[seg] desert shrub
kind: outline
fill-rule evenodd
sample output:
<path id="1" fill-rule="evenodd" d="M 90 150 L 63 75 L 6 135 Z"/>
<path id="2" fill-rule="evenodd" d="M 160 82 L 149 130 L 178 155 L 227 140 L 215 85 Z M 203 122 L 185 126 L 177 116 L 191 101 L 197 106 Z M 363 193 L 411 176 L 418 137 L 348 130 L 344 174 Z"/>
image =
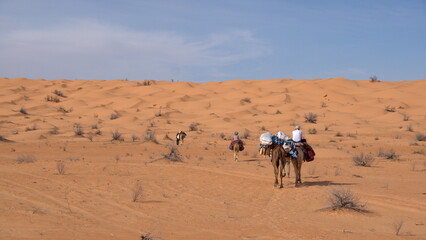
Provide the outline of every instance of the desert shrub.
<path id="1" fill-rule="evenodd" d="M 25 131 L 34 131 L 38 129 L 37 125 L 35 124 L 34 123 L 31 127 L 27 127 Z"/>
<path id="2" fill-rule="evenodd" d="M 110 116 L 110 120 L 118 119 L 120 117 L 118 113 L 112 113 Z"/>
<path id="3" fill-rule="evenodd" d="M 78 123 L 74 124 L 74 132 L 76 136 L 83 136 L 84 132 L 82 125 Z"/>
<path id="4" fill-rule="evenodd" d="M 139 140 L 139 138 L 136 134 L 132 134 L 131 138 L 134 143 L 136 141 Z"/>
<path id="5" fill-rule="evenodd" d="M 338 132 L 334 135 L 337 137 L 343 137 L 343 135 L 339 132 Z"/>
<path id="6" fill-rule="evenodd" d="M 352 193 L 350 189 L 336 188 L 337 189 L 332 189 L 328 198 L 329 207 L 334 211 L 343 209 L 347 209 L 357 211 L 363 211 L 365 205 L 360 204 L 358 198 Z"/>
<path id="7" fill-rule="evenodd" d="M 118 130 L 114 130 L 116 131 L 112 132 L 112 140 L 116 140 L 121 141 L 123 140 L 122 135 Z"/>
<path id="8" fill-rule="evenodd" d="M 403 114 L 403 121 L 408 121 L 409 120 L 409 116 L 405 114 Z"/>
<path id="9" fill-rule="evenodd" d="M 96 124 L 94 124 L 90 127 L 93 129 L 98 129 L 98 125 Z"/>
<path id="10" fill-rule="evenodd" d="M 142 233 L 141 238 L 140 240 L 154 240 L 154 239 L 151 235 L 151 233 L 148 233 L 144 235 Z"/>
<path id="11" fill-rule="evenodd" d="M 61 97 L 65 97 L 63 93 L 62 92 L 58 90 L 54 90 L 52 93 L 56 95 Z"/>
<path id="12" fill-rule="evenodd" d="M 346 136 L 349 137 L 353 138 L 357 138 L 356 134 L 351 133 L 347 133 Z"/>
<path id="13" fill-rule="evenodd" d="M 12 142 L 12 141 L 2 136 L 0 136 L 0 142 Z"/>
<path id="14" fill-rule="evenodd" d="M 407 131 L 413 132 L 413 128 L 411 124 L 406 127 Z"/>
<path id="15" fill-rule="evenodd" d="M 421 133 L 417 133 L 416 136 L 416 140 L 419 141 L 426 141 L 426 135 Z"/>
<path id="16" fill-rule="evenodd" d="M 251 99 L 247 97 L 240 100 L 241 105 L 242 104 L 247 103 L 251 103 Z"/>
<path id="17" fill-rule="evenodd" d="M 390 112 L 395 112 L 395 107 L 392 107 L 388 105 L 388 106 L 385 107 L 385 111 Z"/>
<path id="18" fill-rule="evenodd" d="M 397 155 L 393 149 L 392 149 L 385 151 L 381 149 L 380 148 L 378 155 L 380 157 L 381 157 L 392 160 L 398 160 L 399 156 Z"/>
<path id="19" fill-rule="evenodd" d="M 264 126 L 263 126 L 259 129 L 262 131 L 267 131 L 266 127 Z"/>
<path id="20" fill-rule="evenodd" d="M 136 202 L 140 200 L 142 197 L 143 192 L 143 188 L 140 182 L 137 182 L 134 186 L 132 190 L 132 196 L 131 194 L 132 200 L 132 202 Z"/>
<path id="21" fill-rule="evenodd" d="M 102 131 L 98 129 L 99 130 L 96 130 L 95 134 L 98 135 L 102 135 Z"/>
<path id="22" fill-rule="evenodd" d="M 222 132 L 222 134 L 221 132 L 219 136 L 223 139 L 225 139 L 226 135 Z"/>
<path id="23" fill-rule="evenodd" d="M 65 164 L 63 162 L 59 161 L 59 163 L 58 161 L 56 165 L 58 173 L 58 174 L 62 175 L 65 174 L 65 169 L 66 171 L 65 166 Z"/>
<path id="24" fill-rule="evenodd" d="M 60 100 L 57 96 L 53 96 L 49 95 L 45 98 L 47 100 L 45 101 L 57 103 L 61 101 Z"/>
<path id="25" fill-rule="evenodd" d="M 282 114 L 282 112 L 278 110 L 277 109 L 276 114 Z"/>
<path id="26" fill-rule="evenodd" d="M 26 154 L 21 154 L 21 156 L 20 154 L 16 160 L 17 163 L 32 163 L 37 161 L 36 157 L 32 155 Z"/>
<path id="27" fill-rule="evenodd" d="M 182 160 L 182 158 L 176 146 L 172 145 L 168 145 L 168 148 L 169 152 L 165 154 L 163 154 L 163 157 L 173 162 L 181 162 Z"/>
<path id="28" fill-rule="evenodd" d="M 198 127 L 199 123 L 194 122 L 190 124 L 189 127 L 189 131 L 197 131 L 198 129 Z"/>
<path id="29" fill-rule="evenodd" d="M 72 108 L 68 109 L 68 110 L 61 106 L 59 107 L 58 107 L 57 111 L 64 113 L 69 113 L 73 111 L 73 109 Z"/>
<path id="30" fill-rule="evenodd" d="M 49 131 L 48 133 L 54 135 L 58 134 L 58 132 L 59 128 L 55 126 L 50 130 Z"/>
<path id="31" fill-rule="evenodd" d="M 414 149 L 413 154 L 419 154 L 424 155 L 425 154 L 424 150 L 420 149 L 422 150 L 415 150 Z"/>
<path id="32" fill-rule="evenodd" d="M 308 129 L 308 133 L 311 134 L 316 134 L 317 132 L 318 131 L 314 128 L 310 129 L 312 128 Z"/>
<path id="33" fill-rule="evenodd" d="M 146 141 L 150 141 L 156 144 L 158 144 L 159 143 L 156 138 L 155 135 L 155 131 L 150 129 L 147 129 L 146 134 L 144 137 L 145 142 Z"/>
<path id="34" fill-rule="evenodd" d="M 378 80 L 377 76 L 374 75 L 369 78 L 370 80 L 370 82 L 380 82 L 380 80 Z"/>
<path id="35" fill-rule="evenodd" d="M 321 102 L 320 105 L 323 109 L 324 108 L 328 106 L 327 105 L 325 102 Z"/>
<path id="36" fill-rule="evenodd" d="M 304 115 L 305 121 L 306 122 L 312 123 L 316 123 L 317 121 L 317 114 L 310 112 Z"/>
<path id="37" fill-rule="evenodd" d="M 401 233 L 401 229 L 403 225 L 404 221 L 401 219 L 399 220 L 394 222 L 393 227 L 394 231 L 396 236 L 399 236 Z"/>
<path id="38" fill-rule="evenodd" d="M 352 159 L 353 163 L 357 166 L 359 166 L 370 167 L 373 161 L 374 161 L 374 157 L 373 156 L 369 154 L 365 154 L 362 152 L 360 152 L 360 153 L 353 156 Z"/>
<path id="39" fill-rule="evenodd" d="M 28 113 L 24 107 L 21 107 L 19 111 L 21 113 L 25 115 L 28 115 Z"/>
<path id="40" fill-rule="evenodd" d="M 247 129 L 245 129 L 241 135 L 242 138 L 244 139 L 248 139 L 250 136 L 250 131 Z"/>

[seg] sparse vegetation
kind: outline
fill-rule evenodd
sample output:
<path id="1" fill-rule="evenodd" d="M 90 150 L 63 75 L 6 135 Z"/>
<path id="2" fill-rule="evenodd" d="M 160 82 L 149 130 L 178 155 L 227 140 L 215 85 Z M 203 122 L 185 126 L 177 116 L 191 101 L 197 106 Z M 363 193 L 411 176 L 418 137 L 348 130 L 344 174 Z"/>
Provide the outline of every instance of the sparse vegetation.
<path id="1" fill-rule="evenodd" d="M 248 139 L 250 136 L 250 131 L 247 129 L 245 129 L 241 135 L 241 138 L 246 139 Z"/>
<path id="2" fill-rule="evenodd" d="M 416 140 L 419 141 L 426 141 L 426 135 L 421 133 L 417 133 L 416 136 Z"/>
<path id="3" fill-rule="evenodd" d="M 343 137 L 343 135 L 339 132 L 338 132 L 334 135 L 337 137 Z"/>
<path id="4" fill-rule="evenodd" d="M 58 174 L 61 175 L 65 174 L 65 169 L 66 171 L 65 166 L 65 165 L 62 161 L 58 161 L 60 162 L 57 162 L 56 166 L 57 168 Z"/>
<path id="5" fill-rule="evenodd" d="M 309 134 L 316 134 L 317 132 L 318 131 L 314 128 L 309 128 L 308 131 Z"/>
<path id="6" fill-rule="evenodd" d="M 28 113 L 24 107 L 21 107 L 19 111 L 21 113 L 25 115 L 28 115 Z"/>
<path id="7" fill-rule="evenodd" d="M 398 160 L 399 158 L 399 156 L 395 153 L 396 152 L 392 149 L 385 151 L 381 149 L 380 148 L 378 155 L 380 157 L 381 157 L 392 160 Z"/>
<path id="8" fill-rule="evenodd" d="M 47 100 L 45 101 L 57 103 L 61 101 L 60 100 L 57 96 L 53 96 L 49 95 L 45 98 Z"/>
<path id="9" fill-rule="evenodd" d="M 131 137 L 133 142 L 134 142 L 138 140 L 139 140 L 139 138 L 136 134 L 132 134 L 132 136 Z"/>
<path id="10" fill-rule="evenodd" d="M 60 112 L 65 113 L 69 113 L 73 111 L 72 107 L 71 109 L 70 107 L 68 110 L 63 107 L 64 106 L 59 106 L 57 110 Z"/>
<path id="11" fill-rule="evenodd" d="M 34 131 L 38 129 L 38 128 L 36 124 L 32 124 L 34 125 L 30 127 L 27 127 L 25 131 Z"/>
<path id="12" fill-rule="evenodd" d="M 146 141 L 150 141 L 156 144 L 160 144 L 159 143 L 156 138 L 155 135 L 155 131 L 150 129 L 147 129 L 146 134 L 144 137 L 145 142 Z"/>
<path id="13" fill-rule="evenodd" d="M 306 122 L 313 123 L 317 123 L 317 114 L 310 112 L 304 115 L 305 121 Z"/>
<path id="14" fill-rule="evenodd" d="M 282 113 L 279 109 L 278 111 L 277 109 L 276 114 L 282 114 Z"/>
<path id="15" fill-rule="evenodd" d="M 142 82 L 137 82 L 137 86 L 149 86 L 154 84 L 156 82 L 152 80 L 145 80 L 141 83 Z"/>
<path id="16" fill-rule="evenodd" d="M 58 132 L 59 128 L 55 126 L 53 126 L 53 128 L 51 130 L 50 129 L 48 133 L 54 135 L 58 134 Z"/>
<path id="17" fill-rule="evenodd" d="M 56 95 L 61 97 L 65 97 L 65 96 L 62 92 L 58 90 L 54 90 L 52 93 Z"/>
<path id="18" fill-rule="evenodd" d="M 198 129 L 199 123 L 194 122 L 190 124 L 189 127 L 189 131 L 198 131 Z"/>
<path id="19" fill-rule="evenodd" d="M 117 130 L 116 129 L 113 133 L 112 131 L 112 140 L 124 141 L 122 140 L 124 140 L 121 133 Z"/>
<path id="20" fill-rule="evenodd" d="M 404 221 L 401 219 L 399 220 L 394 222 L 393 227 L 394 231 L 396 236 L 399 236 L 401 233 L 401 229 L 403 225 Z"/>
<path id="21" fill-rule="evenodd" d="M 78 123 L 74 124 L 74 132 L 76 136 L 83 136 L 84 132 L 82 125 Z"/>
<path id="22" fill-rule="evenodd" d="M 163 154 L 163 157 L 173 162 L 181 162 L 182 160 L 182 158 L 178 151 L 177 147 L 176 147 L 173 145 L 168 145 L 168 148 L 169 152 L 165 154 Z"/>
<path id="23" fill-rule="evenodd" d="M 347 135 L 345 136 L 353 138 L 357 138 L 356 134 L 351 133 L 347 133 Z"/>
<path id="24" fill-rule="evenodd" d="M 32 163 L 37 161 L 36 157 L 32 155 L 26 154 L 21 154 L 21 156 L 20 154 L 16 160 L 17 163 Z"/>
<path id="25" fill-rule="evenodd" d="M 379 81 L 376 75 L 374 75 L 370 77 L 370 82 L 380 82 L 380 79 Z"/>
<path id="26" fill-rule="evenodd" d="M 406 127 L 407 131 L 412 132 L 413 132 L 413 128 L 411 124 Z"/>
<path id="27" fill-rule="evenodd" d="M 143 188 L 140 182 L 137 182 L 134 186 L 132 190 L 132 202 L 136 202 L 140 200 L 142 197 L 143 192 Z"/>
<path id="28" fill-rule="evenodd" d="M 409 116 L 405 114 L 403 114 L 403 121 L 408 121 L 409 120 Z"/>
<path id="29" fill-rule="evenodd" d="M 247 97 L 240 100 L 241 105 L 242 104 L 247 103 L 251 103 L 251 99 Z"/>
<path id="30" fill-rule="evenodd" d="M 325 102 L 321 102 L 320 105 L 323 109 L 324 108 L 328 106 L 327 105 Z"/>
<path id="31" fill-rule="evenodd" d="M 360 153 L 353 156 L 352 159 L 353 163 L 357 166 L 359 166 L 370 167 L 374 160 L 374 157 L 372 155 L 363 153 L 364 152 L 360 152 Z"/>
<path id="32" fill-rule="evenodd" d="M 392 107 L 388 105 L 388 106 L 385 107 L 385 111 L 390 112 L 395 112 L 395 107 Z"/>
<path id="33" fill-rule="evenodd" d="M 328 198 L 328 202 L 331 209 L 335 211 L 337 210 L 346 209 L 357 211 L 364 211 L 364 209 L 365 205 L 360 204 L 358 198 L 352 193 L 350 189 L 336 188 L 331 191 L 329 196 Z"/>
<path id="34" fill-rule="evenodd" d="M 222 134 L 221 132 L 219 136 L 223 139 L 225 139 L 226 135 L 222 132 Z"/>
<path id="35" fill-rule="evenodd" d="M 110 120 L 118 119 L 120 116 L 118 113 L 112 113 L 110 116 Z"/>

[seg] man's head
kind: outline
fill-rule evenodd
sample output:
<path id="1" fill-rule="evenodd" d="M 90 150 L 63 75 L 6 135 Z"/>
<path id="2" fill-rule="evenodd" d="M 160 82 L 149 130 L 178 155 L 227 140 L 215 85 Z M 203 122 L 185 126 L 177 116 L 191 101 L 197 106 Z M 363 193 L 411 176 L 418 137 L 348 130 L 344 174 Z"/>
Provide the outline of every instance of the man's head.
<path id="1" fill-rule="evenodd" d="M 295 129 L 300 130 L 300 126 L 298 124 L 295 128 Z"/>

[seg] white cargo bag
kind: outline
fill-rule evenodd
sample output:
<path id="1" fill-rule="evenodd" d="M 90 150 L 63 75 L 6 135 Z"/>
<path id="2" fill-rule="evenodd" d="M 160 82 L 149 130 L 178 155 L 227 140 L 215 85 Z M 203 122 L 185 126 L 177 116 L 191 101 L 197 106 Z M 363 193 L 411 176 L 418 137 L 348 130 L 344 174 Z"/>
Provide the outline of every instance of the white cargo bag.
<path id="1" fill-rule="evenodd" d="M 260 139 L 260 143 L 263 145 L 271 145 L 272 143 L 272 134 L 268 132 L 261 134 Z"/>

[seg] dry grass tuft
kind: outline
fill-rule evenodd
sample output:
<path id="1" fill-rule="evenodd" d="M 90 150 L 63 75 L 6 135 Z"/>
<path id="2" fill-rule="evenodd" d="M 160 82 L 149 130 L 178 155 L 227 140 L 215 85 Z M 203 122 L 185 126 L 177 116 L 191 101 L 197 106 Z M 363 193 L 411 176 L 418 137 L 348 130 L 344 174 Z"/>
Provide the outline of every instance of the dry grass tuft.
<path id="1" fill-rule="evenodd" d="M 365 154 L 362 152 L 361 152 L 358 154 L 353 156 L 352 159 L 353 163 L 357 166 L 359 166 L 370 167 L 373 162 L 374 162 L 374 158 L 373 156 L 369 154 Z"/>
<path id="2" fill-rule="evenodd" d="M 145 142 L 146 141 L 150 141 L 156 144 L 160 144 L 159 143 L 156 138 L 155 135 L 155 131 L 150 129 L 147 129 L 146 134 L 144 137 Z"/>
<path id="3" fill-rule="evenodd" d="M 308 133 L 311 134 L 316 134 L 317 132 L 318 131 L 314 128 L 310 129 L 312 128 L 308 129 Z"/>
<path id="4" fill-rule="evenodd" d="M 380 148 L 378 155 L 380 157 L 381 157 L 392 160 L 399 160 L 399 156 L 397 155 L 393 149 L 392 149 L 385 151 L 381 149 Z"/>
<path id="5" fill-rule="evenodd" d="M 65 169 L 65 164 L 63 162 L 59 161 L 56 165 L 57 169 L 59 175 L 64 175 L 65 173 L 66 167 Z"/>
<path id="6" fill-rule="evenodd" d="M 198 126 L 201 124 L 194 122 L 190 124 L 189 127 L 189 131 L 198 131 Z"/>
<path id="7" fill-rule="evenodd" d="M 121 141 L 124 141 L 124 138 L 123 138 L 121 133 L 117 130 L 116 129 L 113 133 L 112 131 L 112 138 L 113 142 L 115 140 Z"/>
<path id="8" fill-rule="evenodd" d="M 426 141 L 426 135 L 421 133 L 417 133 L 416 136 L 416 140 L 419 141 Z"/>
<path id="9" fill-rule="evenodd" d="M 26 154 L 21 154 L 21 156 L 20 154 L 16 160 L 17 163 L 32 163 L 37 161 L 36 157 L 32 155 Z"/>
<path id="10" fill-rule="evenodd" d="M 306 122 L 313 123 L 317 123 L 317 114 L 310 112 L 304 115 L 305 121 Z"/>
<path id="11" fill-rule="evenodd" d="M 47 100 L 45 101 L 57 103 L 61 101 L 60 100 L 57 96 L 53 96 L 49 95 L 45 98 Z"/>
<path id="12" fill-rule="evenodd" d="M 28 115 L 28 113 L 24 107 L 21 107 L 19 111 L 21 113 L 25 115 Z"/>
<path id="13" fill-rule="evenodd" d="M 403 225 L 404 221 L 401 219 L 399 220 L 394 222 L 393 227 L 394 231 L 396 236 L 399 236 L 401 233 L 401 229 Z"/>
<path id="14" fill-rule="evenodd" d="M 172 145 L 168 145 L 168 148 L 169 152 L 165 154 L 163 154 L 163 157 L 173 162 L 180 162 L 182 161 L 182 157 L 179 152 L 176 146 Z"/>
<path id="15" fill-rule="evenodd" d="M 76 136 L 83 136 L 84 132 L 82 125 L 78 123 L 74 124 L 74 132 Z"/>
<path id="16" fill-rule="evenodd" d="M 136 202 L 140 200 L 142 197 L 143 192 L 143 188 L 140 182 L 137 182 L 134 186 L 132 190 L 132 202 Z"/>

